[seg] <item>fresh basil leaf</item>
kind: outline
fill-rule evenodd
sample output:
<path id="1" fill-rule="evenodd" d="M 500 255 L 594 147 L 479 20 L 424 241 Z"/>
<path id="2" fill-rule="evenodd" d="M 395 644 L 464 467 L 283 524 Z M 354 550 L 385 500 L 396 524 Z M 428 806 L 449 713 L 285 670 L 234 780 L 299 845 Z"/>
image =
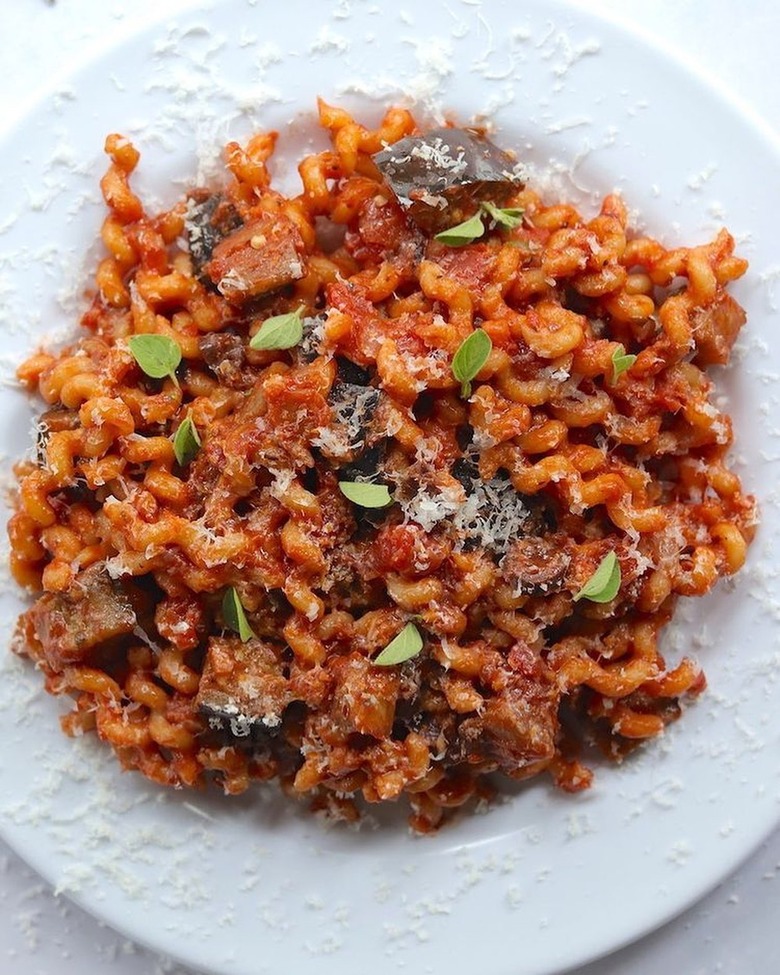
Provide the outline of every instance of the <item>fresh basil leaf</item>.
<path id="1" fill-rule="evenodd" d="M 633 354 L 627 354 L 623 345 L 619 344 L 613 353 L 611 361 L 613 366 L 612 379 L 613 385 L 622 373 L 630 369 L 638 357 Z"/>
<path id="2" fill-rule="evenodd" d="M 471 395 L 471 382 L 485 364 L 492 349 L 492 341 L 487 333 L 481 328 L 477 328 L 461 343 L 452 360 L 451 368 L 453 375 L 461 384 L 461 395 L 464 399 Z"/>
<path id="3" fill-rule="evenodd" d="M 394 502 L 387 486 L 368 482 L 340 481 L 339 487 L 344 496 L 354 503 L 365 508 L 379 508 L 386 507 Z"/>
<path id="4" fill-rule="evenodd" d="M 621 573 L 619 563 L 616 555 L 613 550 L 603 558 L 596 570 L 574 597 L 575 602 L 583 598 L 596 603 L 606 603 L 615 598 L 620 587 L 621 579 Z"/>
<path id="5" fill-rule="evenodd" d="M 496 224 L 509 229 L 514 229 L 522 223 L 524 212 L 523 208 L 500 208 L 488 201 L 481 203 L 481 208 Z"/>
<path id="6" fill-rule="evenodd" d="M 249 346 L 254 350 L 282 350 L 292 348 L 300 342 L 303 335 L 302 308 L 298 308 L 295 312 L 274 316 L 265 320 L 258 331 L 250 341 Z"/>
<path id="7" fill-rule="evenodd" d="M 392 666 L 404 662 L 417 656 L 423 648 L 423 639 L 416 626 L 410 622 L 397 635 L 379 654 L 372 662 L 377 666 Z"/>
<path id="8" fill-rule="evenodd" d="M 201 446 L 201 440 L 196 427 L 189 414 L 177 429 L 172 439 L 174 452 L 179 466 L 186 466 L 197 454 Z"/>
<path id="9" fill-rule="evenodd" d="M 463 246 L 472 242 L 483 235 L 485 231 L 484 224 L 479 213 L 463 222 L 436 234 L 434 239 L 451 247 Z"/>
<path id="10" fill-rule="evenodd" d="M 247 620 L 244 608 L 235 587 L 231 587 L 226 590 L 222 603 L 222 613 L 225 624 L 239 635 L 240 639 L 245 642 L 256 636 Z"/>
<path id="11" fill-rule="evenodd" d="M 137 363 L 144 373 L 152 378 L 159 379 L 169 376 L 178 386 L 178 382 L 175 371 L 182 359 L 181 349 L 177 342 L 167 336 L 159 334 L 132 335 L 128 340 L 128 346 Z"/>

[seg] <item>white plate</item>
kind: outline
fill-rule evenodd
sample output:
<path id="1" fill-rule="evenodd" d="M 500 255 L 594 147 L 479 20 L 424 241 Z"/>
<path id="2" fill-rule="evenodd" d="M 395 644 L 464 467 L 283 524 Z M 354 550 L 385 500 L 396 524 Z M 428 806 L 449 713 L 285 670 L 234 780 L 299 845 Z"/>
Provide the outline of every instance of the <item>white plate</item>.
<path id="1" fill-rule="evenodd" d="M 688 605 L 669 638 L 669 657 L 694 649 L 707 669 L 710 690 L 665 737 L 619 768 L 600 766 L 591 793 L 571 797 L 537 781 L 482 816 L 465 817 L 433 838 L 413 839 L 392 815 L 374 830 L 329 830 L 268 788 L 238 799 L 168 792 L 117 770 L 114 759 L 92 739 L 67 741 L 56 724 L 63 705 L 41 693 L 39 675 L 9 655 L 0 655 L 0 832 L 33 866 L 78 902 L 128 935 L 196 967 L 232 975 L 287 971 L 334 975 L 353 971 L 439 973 L 445 963 L 450 975 L 540 975 L 593 958 L 661 924 L 723 878 L 778 822 L 780 689 L 774 581 L 778 571 L 776 382 L 779 377 L 773 288 L 777 267 L 778 151 L 763 134 L 704 84 L 630 34 L 547 0 L 517 4 L 432 0 L 411 15 L 371 2 L 288 0 L 283 6 L 230 0 L 134 37 L 83 70 L 32 111 L 0 147 L 0 327 L 3 375 L 44 336 L 71 330 L 98 251 L 103 135 L 116 129 L 134 138 L 144 157 L 135 184 L 146 198 L 170 203 L 226 139 L 266 126 L 281 129 L 280 159 L 294 161 L 307 146 L 316 94 L 346 106 L 368 123 L 377 120 L 383 105 L 405 94 L 466 121 L 485 112 L 495 121 L 498 143 L 515 147 L 588 211 L 604 192 L 619 188 L 643 225 L 670 245 L 703 241 L 724 221 L 739 238 L 752 270 L 735 291 L 751 316 L 735 366 L 722 380 L 736 422 L 739 465 L 747 484 L 762 499 L 763 523 L 746 572 L 708 598 Z M 6 470 L 29 443 L 29 402 L 7 382 L 0 391 Z M 21 601 L 9 583 L 0 594 L 1 645 L 7 645 Z M 287 189 L 296 187 L 295 171 L 276 166 Z"/>

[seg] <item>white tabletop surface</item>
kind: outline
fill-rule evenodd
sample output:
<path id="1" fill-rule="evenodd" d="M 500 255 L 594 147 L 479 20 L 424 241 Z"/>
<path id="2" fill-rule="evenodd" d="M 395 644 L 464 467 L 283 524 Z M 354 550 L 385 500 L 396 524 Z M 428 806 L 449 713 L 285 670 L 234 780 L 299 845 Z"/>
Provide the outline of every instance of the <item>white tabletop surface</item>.
<path id="1" fill-rule="evenodd" d="M 638 975 L 668 971 L 686 975 L 769 975 L 780 970 L 780 831 L 776 831 L 742 868 L 696 906 L 659 931 L 608 958 L 578 969 L 576 975 Z M 780 134 L 780 83 L 777 55 L 780 32 L 780 5 L 773 0 L 621 0 L 581 0 L 590 11 L 623 21 L 672 49 L 728 88 Z M 115 975 L 189 975 L 193 973 L 128 942 L 53 892 L 0 842 L 0 972 L 4 975 L 73 975 L 97 972 Z M 167 18 L 183 7 L 198 7 L 195 0 L 0 0 L 0 130 L 44 88 L 53 71 L 58 74 L 149 21 Z"/>

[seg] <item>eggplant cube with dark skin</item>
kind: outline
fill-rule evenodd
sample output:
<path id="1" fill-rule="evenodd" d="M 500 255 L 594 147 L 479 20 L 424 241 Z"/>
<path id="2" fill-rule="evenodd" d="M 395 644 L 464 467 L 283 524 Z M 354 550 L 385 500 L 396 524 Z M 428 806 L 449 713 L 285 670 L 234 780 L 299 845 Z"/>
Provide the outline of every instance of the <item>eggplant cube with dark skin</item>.
<path id="1" fill-rule="evenodd" d="M 236 738 L 256 737 L 258 732 L 271 732 L 280 725 L 283 710 L 291 700 L 288 679 L 284 676 L 280 650 L 256 638 L 244 643 L 237 637 L 214 637 L 209 642 L 196 702 L 200 711 L 214 728 L 227 732 Z"/>
<path id="2" fill-rule="evenodd" d="M 211 258 L 203 269 L 217 289 L 229 302 L 240 305 L 247 301 L 276 291 L 302 278 L 306 272 L 303 241 L 294 223 L 283 215 L 263 215 L 223 238 L 214 248 Z"/>
<path id="3" fill-rule="evenodd" d="M 539 536 L 529 535 L 512 541 L 501 563 L 501 569 L 504 579 L 520 594 L 536 596 L 557 593 L 566 588 L 566 578 L 571 560 L 566 537 L 558 533 L 547 536 Z"/>
<path id="4" fill-rule="evenodd" d="M 409 136 L 389 146 L 372 157 L 375 164 L 402 207 L 415 224 L 426 233 L 432 234 L 453 226 L 474 214 L 482 202 L 489 202 L 501 207 L 524 184 L 515 159 L 478 133 L 456 128 L 433 129 L 424 136 Z"/>
<path id="5" fill-rule="evenodd" d="M 509 674 L 501 691 L 487 700 L 480 715 L 466 718 L 459 726 L 457 736 L 451 746 L 451 755 L 469 764 L 491 763 L 515 779 L 522 779 L 534 774 L 549 764 L 555 753 L 555 741 L 558 728 L 558 711 L 560 691 L 541 665 L 537 673 L 528 675 Z"/>
<path id="6" fill-rule="evenodd" d="M 89 662 L 93 653 L 108 648 L 114 641 L 134 634 L 149 611 L 149 597 L 130 579 L 113 580 L 100 566 L 95 565 L 83 571 L 64 592 L 44 592 L 25 616 L 31 634 L 40 646 L 43 657 L 52 668 L 57 669 L 76 663 Z"/>
<path id="7" fill-rule="evenodd" d="M 195 190 L 188 199 L 188 208 L 185 223 L 185 230 L 189 252 L 196 272 L 200 273 L 203 265 L 209 261 L 216 246 L 222 239 L 241 226 L 241 218 L 234 206 L 219 193 L 211 194 L 204 190 Z"/>
<path id="8" fill-rule="evenodd" d="M 328 428 L 321 430 L 316 444 L 329 459 L 340 462 L 354 460 L 359 453 L 366 448 L 370 435 L 370 429 L 381 397 L 380 390 L 370 386 L 359 386 L 349 383 L 337 381 L 333 386 L 328 397 L 328 403 L 332 412 L 332 421 Z"/>
<path id="9" fill-rule="evenodd" d="M 246 369 L 246 342 L 238 335 L 228 331 L 207 333 L 199 338 L 199 348 L 205 362 L 222 384 L 232 389 L 243 389 L 253 385 L 254 375 Z"/>

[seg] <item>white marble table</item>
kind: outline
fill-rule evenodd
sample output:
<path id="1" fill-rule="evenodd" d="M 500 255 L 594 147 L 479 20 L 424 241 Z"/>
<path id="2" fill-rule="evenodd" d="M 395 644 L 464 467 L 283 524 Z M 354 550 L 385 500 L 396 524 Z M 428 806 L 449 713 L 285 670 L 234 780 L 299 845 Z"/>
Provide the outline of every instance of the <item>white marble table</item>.
<path id="1" fill-rule="evenodd" d="M 696 906 L 657 932 L 610 957 L 577 970 L 577 975 L 638 975 L 668 971 L 686 975 L 767 975 L 780 970 L 780 833 L 776 832 L 741 869 Z M 780 5 L 771 0 L 688 0 L 588 0 L 581 4 L 592 12 L 619 19 L 675 50 L 725 85 L 780 131 L 780 88 L 776 58 L 780 33 Z M 183 969 L 123 939 L 62 898 L 55 898 L 46 883 L 38 879 L 0 840 L 0 971 L 5 975 L 80 975 L 92 971 L 114 975 L 192 975 Z M 0 130 L 56 76 L 142 24 L 197 4 L 196 0 L 45 0 L 1 0 L 0 11 Z"/>

